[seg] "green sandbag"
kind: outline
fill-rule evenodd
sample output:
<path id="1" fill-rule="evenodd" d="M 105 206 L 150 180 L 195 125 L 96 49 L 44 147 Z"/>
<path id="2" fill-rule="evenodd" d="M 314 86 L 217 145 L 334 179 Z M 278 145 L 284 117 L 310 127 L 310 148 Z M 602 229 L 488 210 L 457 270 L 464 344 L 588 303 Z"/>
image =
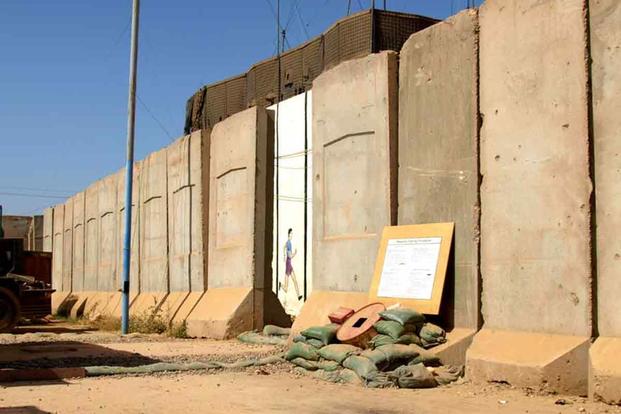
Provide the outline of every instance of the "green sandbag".
<path id="1" fill-rule="evenodd" d="M 332 345 L 327 345 L 318 350 L 318 354 L 323 358 L 332 361 L 334 361 L 340 364 L 348 357 L 353 354 L 360 352 L 360 348 L 358 348 L 352 345 L 344 344 L 330 344 Z"/>
<path id="2" fill-rule="evenodd" d="M 413 334 L 405 334 L 399 337 L 394 343 L 396 344 L 400 344 L 407 345 L 414 344 L 419 346 L 423 345 L 421 340 L 417 335 L 412 333 Z"/>
<path id="3" fill-rule="evenodd" d="M 379 372 L 374 379 L 370 381 L 366 384 L 368 388 L 393 388 L 398 386 L 396 380 L 392 377 L 391 377 L 390 373 Z"/>
<path id="4" fill-rule="evenodd" d="M 438 386 L 437 382 L 432 373 L 428 371 L 426 367 L 422 364 L 415 365 L 408 365 L 400 367 L 390 373 L 390 377 L 396 381 L 400 388 L 432 388 Z"/>
<path id="5" fill-rule="evenodd" d="M 361 378 L 365 381 L 365 383 L 375 378 L 378 372 L 377 368 L 373 362 L 369 359 L 361 356 L 353 355 L 347 358 L 343 363 L 344 367 L 352 370 Z"/>
<path id="6" fill-rule="evenodd" d="M 406 308 L 397 308 L 393 309 L 389 309 L 378 313 L 382 319 L 390 321 L 394 321 L 399 323 L 403 326 L 409 325 L 413 325 L 425 322 L 425 318 L 424 315 L 412 309 Z"/>
<path id="7" fill-rule="evenodd" d="M 286 345 L 286 338 L 275 336 L 265 336 L 254 331 L 247 331 L 249 332 L 244 332 L 238 335 L 237 338 L 240 342 L 252 344 L 257 344 L 262 345 L 266 344 L 277 345 Z"/>
<path id="8" fill-rule="evenodd" d="M 284 328 L 273 325 L 266 325 L 263 330 L 263 335 L 268 336 L 289 336 L 291 331 L 290 328 Z"/>
<path id="9" fill-rule="evenodd" d="M 319 354 L 317 353 L 317 349 L 310 345 L 302 342 L 298 342 L 292 344 L 289 349 L 285 355 L 285 360 L 291 361 L 296 358 L 302 358 L 306 360 L 313 361 L 319 360 Z"/>
<path id="10" fill-rule="evenodd" d="M 375 330 L 380 334 L 388 335 L 396 341 L 404 332 L 404 326 L 399 323 L 394 321 L 380 320 L 374 324 Z"/>
<path id="11" fill-rule="evenodd" d="M 376 348 L 380 346 L 389 344 L 393 344 L 397 341 L 391 337 L 387 335 L 386 335 L 379 334 L 375 336 L 369 341 L 369 345 L 373 348 Z"/>
<path id="12" fill-rule="evenodd" d="M 340 368 L 339 364 L 333 361 L 309 361 L 302 358 L 294 358 L 291 362 L 296 365 L 310 371 L 322 370 L 327 371 L 335 371 Z"/>
<path id="13" fill-rule="evenodd" d="M 311 327 L 301 332 L 302 335 L 307 338 L 311 338 L 319 340 L 325 345 L 333 343 L 340 325 L 332 324 L 327 324 L 329 325 Z"/>
<path id="14" fill-rule="evenodd" d="M 439 385 L 447 385 L 457 380 L 464 375 L 464 366 L 441 366 L 434 371 L 433 374 L 436 380 Z"/>
<path id="15" fill-rule="evenodd" d="M 379 347 L 373 350 L 366 350 L 360 355 L 367 358 L 373 362 L 380 371 L 384 371 L 401 365 L 406 364 L 419 355 L 419 352 L 414 348 L 407 345 L 397 344 L 387 344 Z"/>
<path id="16" fill-rule="evenodd" d="M 298 342 L 305 343 L 312 346 L 317 349 L 319 349 L 323 347 L 324 346 L 323 342 L 317 339 L 311 338 L 307 338 L 302 335 L 298 335 L 293 338 L 293 342 L 296 343 Z"/>
<path id="17" fill-rule="evenodd" d="M 347 369 L 341 369 L 333 371 L 320 370 L 314 371 L 309 371 L 300 367 L 296 367 L 294 371 L 297 373 L 305 375 L 311 375 L 316 378 L 334 383 L 353 384 L 361 385 L 361 380 L 355 372 L 351 370 Z"/>
<path id="18" fill-rule="evenodd" d="M 425 341 L 430 343 L 434 342 L 438 342 L 444 340 L 445 343 L 446 332 L 441 328 L 436 325 L 430 323 L 426 323 L 421 329 L 419 333 L 420 338 Z"/>
<path id="19" fill-rule="evenodd" d="M 424 349 L 424 348 L 414 345 L 409 346 L 419 353 L 419 356 L 415 358 L 410 361 L 409 365 L 415 365 L 421 363 L 425 365 L 425 366 L 434 367 L 440 366 L 441 364 L 440 358 L 433 353 Z"/>

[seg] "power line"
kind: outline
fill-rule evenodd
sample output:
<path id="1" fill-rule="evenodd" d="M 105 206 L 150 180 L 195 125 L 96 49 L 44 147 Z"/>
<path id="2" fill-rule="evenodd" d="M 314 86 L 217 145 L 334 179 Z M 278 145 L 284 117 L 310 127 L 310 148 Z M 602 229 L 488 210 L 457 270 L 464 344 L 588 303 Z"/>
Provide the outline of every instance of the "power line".
<path id="1" fill-rule="evenodd" d="M 299 19 L 300 24 L 305 34 L 307 40 L 310 40 L 310 36 L 306 28 L 306 27 L 299 5 L 296 5 L 297 14 Z"/>
<path id="2" fill-rule="evenodd" d="M 39 198 L 60 199 L 65 199 L 69 196 L 51 195 L 38 194 L 30 193 L 22 193 L 4 192 L 0 192 L 0 195 L 11 196 L 28 197 L 35 198 Z"/>
<path id="3" fill-rule="evenodd" d="M 146 111 L 168 137 L 172 143 L 174 141 L 174 137 L 170 134 L 163 124 L 154 114 L 148 107 L 144 102 L 140 96 L 136 93 L 136 97 L 139 102 Z"/>

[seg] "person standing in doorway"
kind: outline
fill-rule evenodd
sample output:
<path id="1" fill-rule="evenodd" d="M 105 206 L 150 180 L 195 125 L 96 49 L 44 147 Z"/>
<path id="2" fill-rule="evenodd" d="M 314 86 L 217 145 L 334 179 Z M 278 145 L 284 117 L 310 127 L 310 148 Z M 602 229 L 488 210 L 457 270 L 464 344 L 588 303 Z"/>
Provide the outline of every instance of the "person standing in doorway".
<path id="1" fill-rule="evenodd" d="M 284 290 L 285 294 L 288 292 L 288 286 L 290 277 L 293 282 L 297 299 L 301 300 L 303 296 L 300 295 L 296 275 L 292 265 L 292 260 L 297 254 L 297 249 L 294 250 L 292 244 L 292 230 L 290 227 L 288 230 L 288 239 L 284 246 L 285 270 Z"/>

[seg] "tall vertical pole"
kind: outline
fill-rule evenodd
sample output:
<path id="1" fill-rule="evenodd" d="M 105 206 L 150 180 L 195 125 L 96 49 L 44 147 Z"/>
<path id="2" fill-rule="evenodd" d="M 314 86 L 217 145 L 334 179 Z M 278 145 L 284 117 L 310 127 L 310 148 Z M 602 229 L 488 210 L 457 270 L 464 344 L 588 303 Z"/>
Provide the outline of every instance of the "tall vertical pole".
<path id="1" fill-rule="evenodd" d="M 371 8 L 374 9 L 375 9 L 375 0 L 372 0 Z"/>
<path id="2" fill-rule="evenodd" d="M 128 111 L 127 134 L 127 151 L 126 170 L 125 193 L 125 216 L 123 258 L 122 313 L 122 334 L 127 334 L 129 325 L 129 302 L 130 280 L 130 262 L 132 207 L 133 181 L 134 147 L 135 117 L 136 91 L 137 65 L 138 46 L 139 16 L 140 0 L 133 0 L 131 39 L 129 84 Z"/>
<path id="3" fill-rule="evenodd" d="M 387 10 L 387 0 L 383 0 L 383 9 L 386 10 Z"/>
<path id="4" fill-rule="evenodd" d="M 279 218 L 279 114 L 279 107 L 281 84 L 281 61 L 280 57 L 281 53 L 280 38 L 280 0 L 278 0 L 277 3 L 276 29 L 277 47 L 277 61 L 278 73 L 276 101 L 275 128 L 275 188 L 275 211 L 276 215 L 275 254 L 276 258 L 275 262 L 276 284 L 276 295 L 278 296 L 280 289 L 279 277 L 280 261 L 280 252 L 279 227 L 280 223 Z"/>

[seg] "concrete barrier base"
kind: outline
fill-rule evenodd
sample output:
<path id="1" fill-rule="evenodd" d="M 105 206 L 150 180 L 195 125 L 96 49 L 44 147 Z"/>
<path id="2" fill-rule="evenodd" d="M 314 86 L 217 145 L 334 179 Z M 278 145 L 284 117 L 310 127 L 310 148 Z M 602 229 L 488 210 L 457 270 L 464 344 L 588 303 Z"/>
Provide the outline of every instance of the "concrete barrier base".
<path id="1" fill-rule="evenodd" d="M 475 335 L 472 344 L 466 353 L 466 376 L 474 382 L 502 381 L 518 387 L 543 387 L 552 391 L 577 395 L 587 395 L 588 361 L 590 342 L 590 337 L 557 335 L 537 333 L 483 329 Z"/>
<path id="2" fill-rule="evenodd" d="M 218 339 L 226 339 L 234 337 L 242 332 L 253 329 L 253 288 L 215 288 L 207 290 L 186 319 L 188 336 Z"/>
<path id="3" fill-rule="evenodd" d="M 118 293 L 118 296 L 115 296 L 115 299 L 106 307 L 106 311 L 109 315 L 114 317 L 121 318 L 122 314 L 122 293 Z M 138 292 L 130 292 L 129 299 L 130 309 L 132 304 L 138 296 Z"/>
<path id="4" fill-rule="evenodd" d="M 86 306 L 87 301 L 89 297 L 95 294 L 95 292 L 74 292 L 67 298 L 68 306 L 68 316 L 74 319 L 81 318 L 84 314 Z"/>
<path id="5" fill-rule="evenodd" d="M 170 292 L 164 300 L 160 307 L 161 313 L 163 317 L 170 321 L 179 323 L 184 322 L 191 311 L 196 305 L 203 294 L 203 292 Z"/>
<path id="6" fill-rule="evenodd" d="M 190 314 L 194 309 L 197 305 L 203 296 L 205 292 L 189 292 L 174 314 L 172 314 L 171 322 L 176 323 L 180 323 L 185 322 Z"/>
<path id="7" fill-rule="evenodd" d="M 147 314 L 151 314 L 155 312 L 160 310 L 162 305 L 168 296 L 168 292 L 140 292 L 137 296 L 131 303 L 130 308 L 130 315 L 136 315 L 141 316 Z"/>
<path id="8" fill-rule="evenodd" d="M 336 291 L 326 291 L 314 290 L 311 295 L 301 308 L 300 313 L 296 318 L 291 329 L 291 338 L 296 335 L 301 331 L 311 326 L 324 325 L 330 323 L 328 315 L 340 307 L 346 307 L 354 309 L 358 309 L 370 303 L 368 293 L 364 292 Z"/>
<path id="9" fill-rule="evenodd" d="M 599 337 L 590 348 L 589 369 L 589 396 L 594 400 L 616 405 L 621 405 L 621 360 L 618 355 L 621 355 L 621 338 L 613 337 Z"/>
<path id="10" fill-rule="evenodd" d="M 68 303 L 67 299 L 71 294 L 71 292 L 61 291 L 57 291 L 52 294 L 51 303 L 51 311 L 52 315 L 68 316 L 68 309 L 67 307 Z"/>
<path id="11" fill-rule="evenodd" d="M 466 365 L 466 354 L 473 340 L 477 330 L 464 328 L 454 328 L 453 330 L 447 333 L 447 342 L 429 350 L 438 356 L 443 364 L 448 365 Z"/>

